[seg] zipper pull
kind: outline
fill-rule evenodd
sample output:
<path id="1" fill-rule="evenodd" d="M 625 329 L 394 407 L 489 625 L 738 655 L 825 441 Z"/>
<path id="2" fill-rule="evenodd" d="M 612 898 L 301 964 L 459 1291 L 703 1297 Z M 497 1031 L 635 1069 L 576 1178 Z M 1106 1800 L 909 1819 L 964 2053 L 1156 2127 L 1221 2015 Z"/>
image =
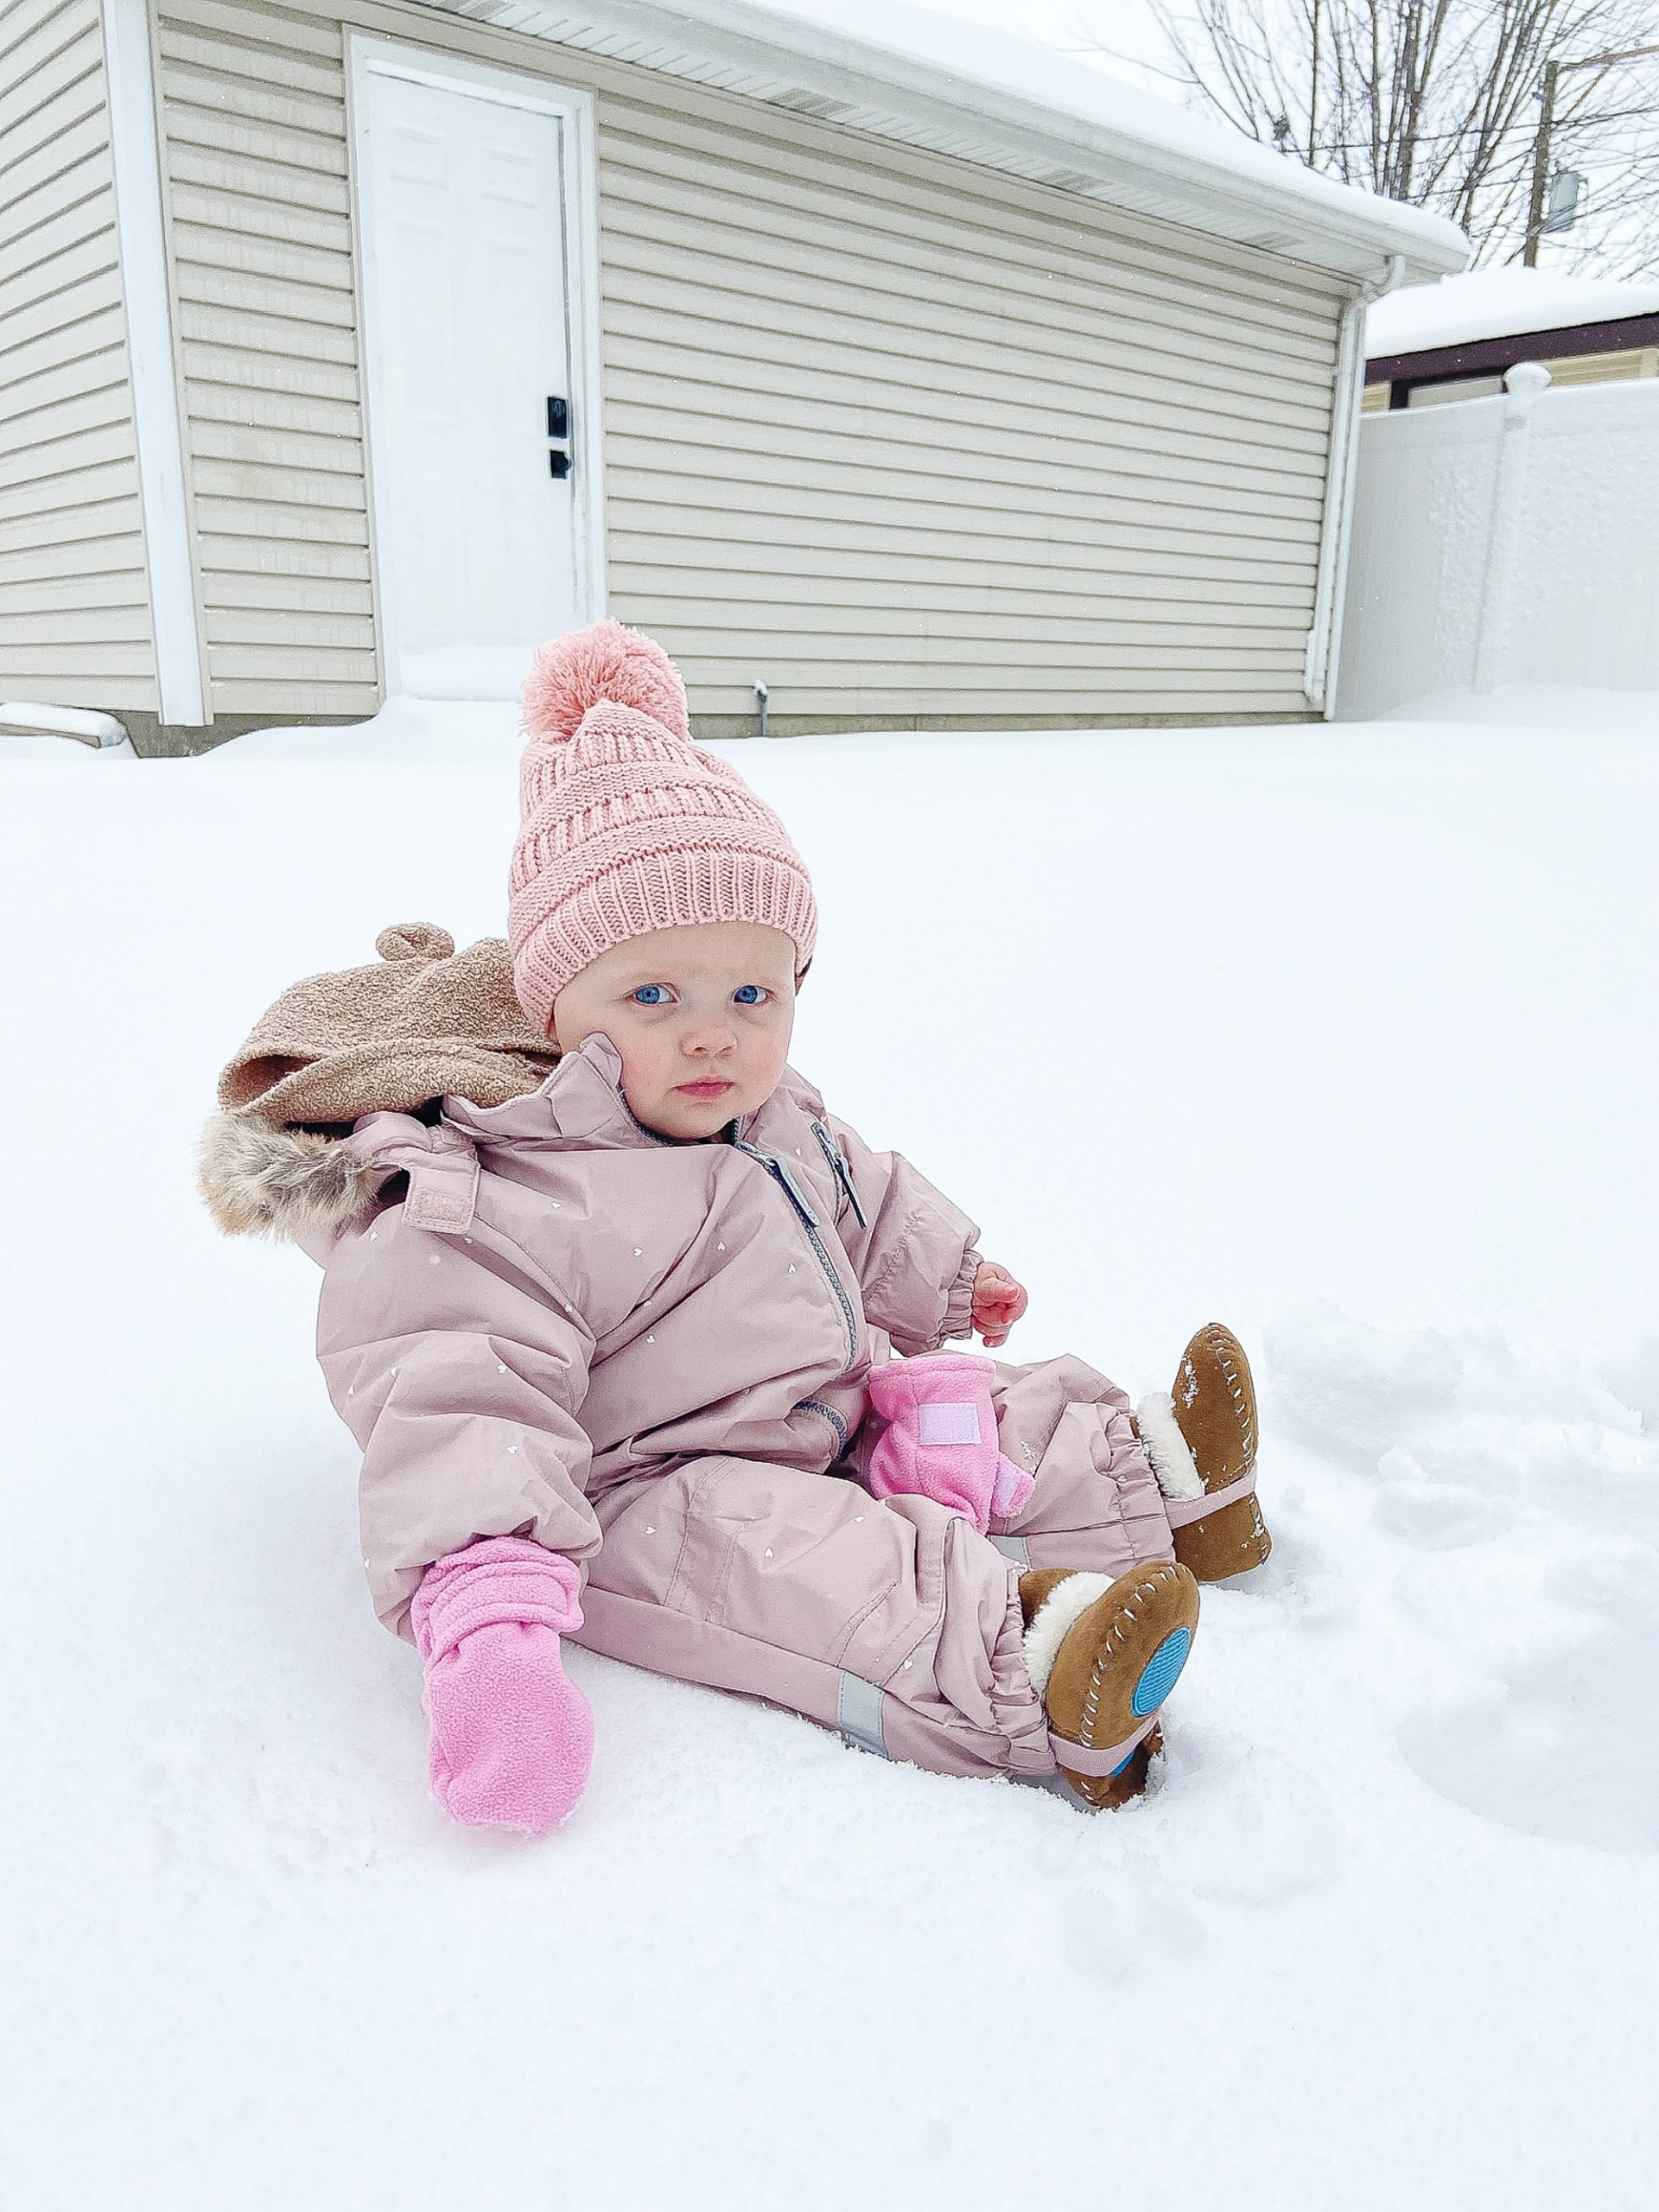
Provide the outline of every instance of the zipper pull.
<path id="1" fill-rule="evenodd" d="M 805 1224 L 815 1230 L 819 1225 L 819 1218 L 796 1180 L 787 1164 L 782 1158 L 767 1154 L 740 1138 L 734 1141 L 734 1147 L 760 1165 L 783 1188 Z"/>
<path id="2" fill-rule="evenodd" d="M 786 1160 L 779 1156 L 769 1162 L 772 1170 L 785 1187 L 806 1225 L 815 1229 L 819 1226 L 819 1218 L 802 1190 Z"/>
<path id="3" fill-rule="evenodd" d="M 853 1179 L 849 1165 L 826 1124 L 821 1121 L 815 1121 L 811 1126 L 836 1178 L 843 1190 L 861 1227 L 868 1228 L 868 1221 Z"/>

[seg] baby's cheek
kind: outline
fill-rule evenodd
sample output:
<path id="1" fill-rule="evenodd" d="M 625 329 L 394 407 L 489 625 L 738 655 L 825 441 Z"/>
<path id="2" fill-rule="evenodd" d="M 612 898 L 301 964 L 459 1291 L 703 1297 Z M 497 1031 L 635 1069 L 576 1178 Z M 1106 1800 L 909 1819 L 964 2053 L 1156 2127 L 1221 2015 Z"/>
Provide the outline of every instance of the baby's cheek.
<path id="1" fill-rule="evenodd" d="M 632 1042 L 618 1046 L 622 1056 L 621 1088 L 626 1103 L 638 1116 L 642 1109 L 654 1105 L 662 1096 L 665 1085 L 654 1056 Z"/>
<path id="2" fill-rule="evenodd" d="M 766 1093 L 768 1098 L 777 1088 L 782 1078 L 787 1062 L 787 1056 L 785 1052 L 779 1055 L 770 1067 L 766 1085 Z"/>

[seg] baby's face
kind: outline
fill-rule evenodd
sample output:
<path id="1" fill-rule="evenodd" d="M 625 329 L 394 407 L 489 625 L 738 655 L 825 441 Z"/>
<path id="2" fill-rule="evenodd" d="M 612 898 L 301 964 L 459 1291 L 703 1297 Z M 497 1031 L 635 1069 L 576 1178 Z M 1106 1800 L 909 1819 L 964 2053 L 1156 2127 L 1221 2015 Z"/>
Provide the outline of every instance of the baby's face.
<path id="1" fill-rule="evenodd" d="M 717 923 L 671 928 L 631 939 L 604 954 L 567 986 L 556 1001 L 551 1033 L 563 1052 L 574 1052 L 595 1032 L 607 1035 L 622 1056 L 622 1091 L 636 1120 L 659 1135 L 683 1140 L 714 1136 L 733 1119 L 757 1109 L 774 1090 L 786 1062 L 795 1008 L 795 945 L 784 933 L 753 924 Z"/>

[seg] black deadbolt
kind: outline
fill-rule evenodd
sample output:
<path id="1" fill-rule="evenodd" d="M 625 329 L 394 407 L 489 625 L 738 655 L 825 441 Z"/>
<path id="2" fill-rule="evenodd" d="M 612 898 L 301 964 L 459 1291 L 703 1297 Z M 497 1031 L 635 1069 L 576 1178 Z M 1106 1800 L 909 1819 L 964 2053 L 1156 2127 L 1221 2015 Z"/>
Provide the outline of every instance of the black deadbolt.
<path id="1" fill-rule="evenodd" d="M 549 397 L 546 403 L 547 411 L 547 435 L 551 439 L 565 439 L 569 435 L 568 402 L 563 397 Z"/>

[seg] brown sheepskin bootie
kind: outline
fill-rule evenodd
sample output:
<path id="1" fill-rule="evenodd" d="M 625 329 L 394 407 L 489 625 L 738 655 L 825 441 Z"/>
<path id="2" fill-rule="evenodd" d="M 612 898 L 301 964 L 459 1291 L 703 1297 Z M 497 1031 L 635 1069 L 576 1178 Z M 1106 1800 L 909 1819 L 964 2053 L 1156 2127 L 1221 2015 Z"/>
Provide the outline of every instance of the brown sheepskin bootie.
<path id="1" fill-rule="evenodd" d="M 1101 1810 L 1118 1806 L 1145 1790 L 1150 1758 L 1160 1746 L 1156 1717 L 1189 1656 L 1198 1622 L 1199 1594 L 1192 1575 L 1179 1563 L 1154 1562 L 1113 1580 L 1102 1573 L 1047 1569 L 1028 1572 L 1019 1578 L 1027 1669 L 1049 1720 L 1051 1744 L 1065 1779 L 1087 1804 Z"/>
<path id="2" fill-rule="evenodd" d="M 1210 1324 L 1192 1337 L 1183 1355 L 1172 1394 L 1152 1394 L 1138 1408 L 1135 1422 L 1165 1498 L 1177 1558 L 1201 1583 L 1221 1580 L 1263 1564 L 1272 1548 L 1255 1490 L 1257 1427 L 1255 1395 L 1247 1357 L 1236 1337 L 1222 1325 Z"/>

